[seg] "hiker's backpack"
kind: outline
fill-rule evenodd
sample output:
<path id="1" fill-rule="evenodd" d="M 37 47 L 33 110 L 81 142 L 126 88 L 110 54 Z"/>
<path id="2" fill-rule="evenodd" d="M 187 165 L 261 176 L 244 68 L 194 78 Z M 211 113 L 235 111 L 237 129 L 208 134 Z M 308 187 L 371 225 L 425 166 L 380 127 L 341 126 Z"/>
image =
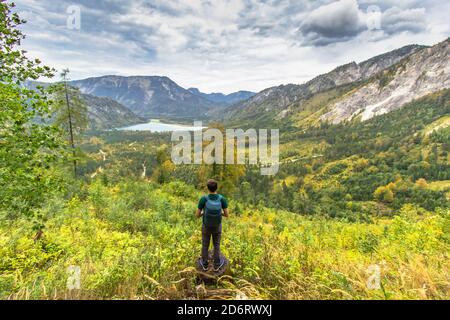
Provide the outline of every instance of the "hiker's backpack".
<path id="1" fill-rule="evenodd" d="M 218 195 L 217 199 L 213 200 L 208 197 L 210 196 L 206 196 L 206 202 L 204 211 L 203 222 L 205 226 L 210 227 L 216 227 L 220 225 L 222 221 L 222 196 Z"/>

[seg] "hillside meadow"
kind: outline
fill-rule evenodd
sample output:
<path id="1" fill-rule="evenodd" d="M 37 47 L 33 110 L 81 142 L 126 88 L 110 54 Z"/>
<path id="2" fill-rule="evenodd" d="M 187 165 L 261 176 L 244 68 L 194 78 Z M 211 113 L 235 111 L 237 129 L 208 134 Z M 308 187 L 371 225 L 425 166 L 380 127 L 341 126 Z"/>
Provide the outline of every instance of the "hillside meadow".
<path id="1" fill-rule="evenodd" d="M 33 221 L 28 219 L 0 220 L 0 299 L 233 299 L 450 299 L 449 269 L 450 221 L 449 211 L 439 209 L 435 212 L 429 212 L 412 205 L 404 205 L 393 219 L 375 218 L 372 223 L 351 223 L 317 217 L 308 217 L 288 212 L 261 207 L 243 206 L 236 215 L 236 202 L 231 201 L 232 216 L 224 223 L 223 252 L 231 261 L 230 274 L 219 279 L 216 285 L 207 286 L 197 281 L 194 264 L 199 254 L 201 240 L 200 223 L 193 215 L 200 192 L 181 182 L 172 182 L 161 186 L 150 182 L 140 181 L 128 181 L 108 187 L 99 180 L 81 187 L 76 195 L 67 201 L 57 197 L 39 211 L 46 224 L 40 241 L 34 240 Z M 79 266 L 81 271 L 81 290 L 67 290 L 68 266 Z M 374 266 L 380 270 L 380 288 L 369 289 L 368 282 L 374 274 Z"/>

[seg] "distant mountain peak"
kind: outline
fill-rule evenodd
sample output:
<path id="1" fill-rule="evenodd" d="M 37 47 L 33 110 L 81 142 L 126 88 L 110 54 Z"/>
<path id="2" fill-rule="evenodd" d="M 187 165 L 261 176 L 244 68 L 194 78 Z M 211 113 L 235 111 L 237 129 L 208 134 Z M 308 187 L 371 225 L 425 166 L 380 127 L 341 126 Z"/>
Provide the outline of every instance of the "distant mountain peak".
<path id="1" fill-rule="evenodd" d="M 160 117 L 185 118 L 196 118 L 201 119 L 206 117 L 206 113 L 217 106 L 214 103 L 183 88 L 166 76 L 105 76 L 84 79 L 70 82 L 71 84 L 79 88 L 84 93 L 102 97 L 108 97 L 124 105 L 138 115 L 145 118 Z"/>
<path id="2" fill-rule="evenodd" d="M 189 88 L 188 91 L 192 92 L 190 93 L 197 94 L 195 95 L 201 94 L 200 90 L 197 88 Z"/>
<path id="3" fill-rule="evenodd" d="M 189 88 L 188 90 L 195 95 L 200 96 L 213 102 L 222 105 L 227 106 L 244 101 L 254 96 L 256 93 L 248 91 L 243 90 L 228 94 L 218 93 L 214 92 L 209 94 L 201 92 L 198 88 Z"/>

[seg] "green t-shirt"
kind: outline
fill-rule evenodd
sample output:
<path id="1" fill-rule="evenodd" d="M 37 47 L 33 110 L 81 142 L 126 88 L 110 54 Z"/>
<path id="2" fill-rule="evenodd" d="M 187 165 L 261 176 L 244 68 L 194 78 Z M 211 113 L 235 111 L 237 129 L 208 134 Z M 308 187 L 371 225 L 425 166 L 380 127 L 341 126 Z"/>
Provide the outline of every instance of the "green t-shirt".
<path id="1" fill-rule="evenodd" d="M 198 204 L 198 209 L 202 210 L 204 209 L 208 198 L 212 200 L 217 200 L 219 196 L 219 194 L 210 194 L 201 197 Z M 222 209 L 226 209 L 228 208 L 228 204 L 226 198 L 222 196 L 221 195 L 221 199 Z"/>

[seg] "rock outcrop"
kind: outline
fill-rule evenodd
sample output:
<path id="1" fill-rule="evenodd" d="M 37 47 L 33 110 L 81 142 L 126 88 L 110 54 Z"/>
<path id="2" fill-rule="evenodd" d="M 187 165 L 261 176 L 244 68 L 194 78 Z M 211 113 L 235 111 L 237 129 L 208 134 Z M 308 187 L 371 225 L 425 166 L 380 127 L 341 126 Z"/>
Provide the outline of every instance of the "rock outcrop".
<path id="1" fill-rule="evenodd" d="M 403 61 L 388 69 L 365 85 L 359 88 L 336 103 L 331 108 L 331 110 L 322 116 L 320 120 L 334 123 L 339 123 L 345 120 L 349 120 L 358 115 L 363 122 L 377 115 L 384 114 L 402 107 L 405 104 L 429 94 L 450 87 L 450 40 L 445 41 L 432 47 L 421 50 L 411 55 Z"/>

